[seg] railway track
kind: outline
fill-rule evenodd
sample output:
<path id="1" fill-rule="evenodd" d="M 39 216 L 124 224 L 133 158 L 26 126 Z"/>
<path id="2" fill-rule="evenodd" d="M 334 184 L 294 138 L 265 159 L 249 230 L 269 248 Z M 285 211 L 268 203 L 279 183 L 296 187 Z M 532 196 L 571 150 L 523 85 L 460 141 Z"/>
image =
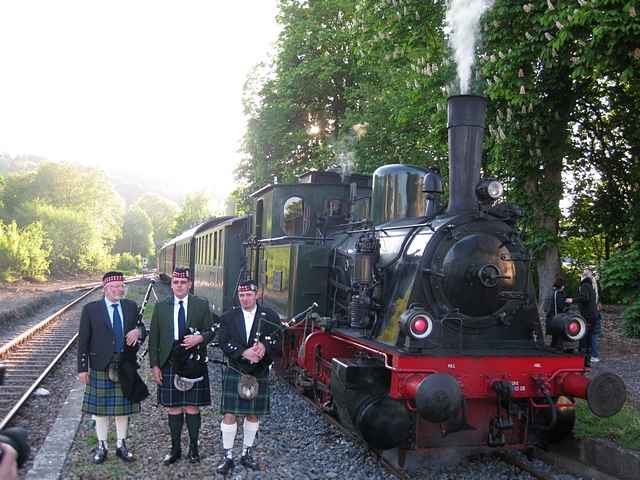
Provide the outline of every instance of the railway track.
<path id="1" fill-rule="evenodd" d="M 69 288 L 84 289 L 83 293 L 54 313 L 26 330 L 0 348 L 0 362 L 5 368 L 4 384 L 0 388 L 0 429 L 5 427 L 31 395 L 46 376 L 77 339 L 80 315 L 64 316 L 66 312 L 87 298 L 101 287 L 102 283 L 93 283 Z M 126 282 L 132 282 L 144 277 L 132 277 Z"/>

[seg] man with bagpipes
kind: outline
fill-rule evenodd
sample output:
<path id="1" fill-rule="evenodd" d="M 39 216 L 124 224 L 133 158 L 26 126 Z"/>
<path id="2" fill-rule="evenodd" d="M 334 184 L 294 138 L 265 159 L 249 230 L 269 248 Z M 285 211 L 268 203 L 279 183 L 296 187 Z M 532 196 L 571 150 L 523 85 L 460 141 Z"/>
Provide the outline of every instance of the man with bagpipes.
<path id="1" fill-rule="evenodd" d="M 192 284 L 189 269 L 177 268 L 173 272 L 171 282 L 172 296 L 156 304 L 152 316 L 149 343 L 150 364 L 155 382 L 158 386 L 157 395 L 158 403 L 166 407 L 171 438 L 171 451 L 163 459 L 163 465 L 171 465 L 181 458 L 181 438 L 183 425 L 186 420 L 190 443 L 188 456 L 191 463 L 200 461 L 198 446 L 199 431 L 201 425 L 200 406 L 211 405 L 211 400 L 206 349 L 214 334 L 212 314 L 208 303 L 205 299 L 189 294 Z"/>
<path id="2" fill-rule="evenodd" d="M 278 334 L 283 327 L 278 316 L 273 310 L 257 305 L 257 286 L 253 279 L 239 283 L 238 292 L 240 308 L 235 307 L 221 315 L 218 342 L 229 362 L 223 374 L 220 412 L 224 415 L 221 426 L 224 455 L 223 462 L 216 468 L 219 474 L 225 475 L 234 468 L 233 447 L 237 430 L 236 415 L 244 416 L 243 429 L 243 445 L 240 462 L 244 467 L 254 470 L 259 469 L 259 464 L 253 459 L 252 449 L 259 426 L 259 416 L 270 414 L 269 368 L 272 362 L 272 354 L 276 349 Z"/>
<path id="3" fill-rule="evenodd" d="M 83 413 L 94 415 L 98 444 L 93 457 L 93 462 L 97 464 L 103 463 L 107 456 L 108 448 L 107 442 L 109 417 L 115 417 L 117 437 L 116 455 L 125 462 L 132 462 L 135 458 L 126 445 L 129 415 L 140 412 L 140 402 L 148 396 L 148 390 L 137 372 L 137 350 L 146 337 L 146 330 L 142 321 L 142 310 L 138 311 L 137 303 L 123 298 L 125 294 L 124 275 L 120 272 L 111 271 L 104 274 L 103 278 L 104 298 L 87 304 L 82 311 L 79 330 L 78 345 L 78 369 L 80 381 L 86 385 L 82 408 Z"/>

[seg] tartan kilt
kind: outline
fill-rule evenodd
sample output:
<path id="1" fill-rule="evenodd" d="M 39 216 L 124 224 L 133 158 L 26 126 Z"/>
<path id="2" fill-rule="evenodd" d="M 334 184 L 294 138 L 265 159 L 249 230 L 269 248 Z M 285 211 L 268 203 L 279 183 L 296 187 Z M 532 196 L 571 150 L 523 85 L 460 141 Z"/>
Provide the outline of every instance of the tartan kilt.
<path id="1" fill-rule="evenodd" d="M 195 406 L 202 406 L 211 405 L 211 398 L 209 381 L 208 368 L 204 368 L 204 379 L 198 382 L 189 390 L 183 392 L 177 389 L 174 384 L 174 376 L 175 372 L 172 366 L 169 364 L 162 369 L 162 385 L 157 386 L 157 402 L 162 405 L 168 407 Z"/>
<path id="2" fill-rule="evenodd" d="M 241 399 L 238 394 L 238 386 L 241 374 L 227 367 L 223 374 L 222 383 L 220 409 L 221 414 L 229 413 L 237 415 L 266 415 L 270 414 L 270 387 L 268 370 L 266 375 L 260 377 L 256 377 L 258 384 L 258 394 L 254 399 L 250 400 Z"/>
<path id="3" fill-rule="evenodd" d="M 125 397 L 120 385 L 111 381 L 108 376 L 108 370 L 99 370 L 90 368 L 89 373 L 89 382 L 85 387 L 82 409 L 83 413 L 99 416 L 125 416 L 140 412 L 140 403 L 132 401 Z"/>

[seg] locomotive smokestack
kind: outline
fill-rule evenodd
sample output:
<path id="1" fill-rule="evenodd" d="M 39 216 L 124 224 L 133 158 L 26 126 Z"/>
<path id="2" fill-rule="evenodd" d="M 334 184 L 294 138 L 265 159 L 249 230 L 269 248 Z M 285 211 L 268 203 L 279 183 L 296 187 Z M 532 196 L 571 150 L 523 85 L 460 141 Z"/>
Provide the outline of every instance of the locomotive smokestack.
<path id="1" fill-rule="evenodd" d="M 449 201 L 447 214 L 458 214 L 478 210 L 478 202 L 476 194 L 476 188 L 480 180 L 481 151 L 485 123 L 486 101 L 484 97 L 469 95 L 461 95 L 448 98 L 448 135 L 449 157 Z"/>

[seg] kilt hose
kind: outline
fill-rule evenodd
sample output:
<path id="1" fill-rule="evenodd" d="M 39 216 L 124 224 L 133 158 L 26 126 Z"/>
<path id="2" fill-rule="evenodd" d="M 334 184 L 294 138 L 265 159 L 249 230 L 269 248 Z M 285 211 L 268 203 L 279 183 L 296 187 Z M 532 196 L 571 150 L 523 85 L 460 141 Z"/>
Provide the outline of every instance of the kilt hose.
<path id="1" fill-rule="evenodd" d="M 157 390 L 157 399 L 158 403 L 166 407 L 203 406 L 211 405 L 211 399 L 208 370 L 206 367 L 204 370 L 204 379 L 198 382 L 189 390 L 183 392 L 177 389 L 174 384 L 174 376 L 175 372 L 172 366 L 168 364 L 162 370 L 162 385 L 158 385 Z"/>
<path id="2" fill-rule="evenodd" d="M 254 399 L 250 400 L 241 399 L 238 393 L 238 386 L 241 374 L 229 368 L 225 368 L 223 375 L 222 384 L 220 408 L 220 414 L 228 413 L 236 415 L 255 415 L 257 416 L 270 414 L 270 392 L 269 375 L 268 370 L 265 376 L 256 377 L 258 384 L 258 394 Z"/>
<path id="3" fill-rule="evenodd" d="M 89 382 L 85 387 L 82 409 L 82 413 L 92 414 L 98 416 L 125 416 L 140 412 L 140 403 L 132 401 L 125 397 L 120 384 L 112 382 L 108 376 L 108 370 L 99 370 L 90 368 L 89 373 Z"/>

